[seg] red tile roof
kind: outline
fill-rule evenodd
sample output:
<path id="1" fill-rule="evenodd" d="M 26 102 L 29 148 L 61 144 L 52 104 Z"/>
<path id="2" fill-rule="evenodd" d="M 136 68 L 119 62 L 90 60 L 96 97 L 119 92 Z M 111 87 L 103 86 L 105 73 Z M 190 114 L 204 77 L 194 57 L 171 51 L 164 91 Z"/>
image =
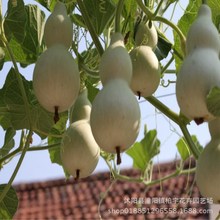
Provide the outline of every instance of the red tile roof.
<path id="1" fill-rule="evenodd" d="M 67 220 L 80 219 L 99 219 L 99 212 L 103 219 L 133 219 L 178 219 L 178 215 L 180 219 L 208 219 L 208 213 L 201 214 L 208 211 L 208 205 L 207 201 L 203 203 L 203 199 L 200 195 L 194 181 L 194 174 L 183 175 L 164 181 L 163 183 L 148 187 L 141 183 L 136 183 L 124 181 L 114 181 L 110 176 L 110 172 L 106 172 L 96 174 L 76 182 L 72 179 L 68 180 L 61 179 L 57 180 L 42 182 L 20 184 L 15 186 L 20 201 L 18 210 L 14 219 L 38 219 L 42 220 L 47 219 L 63 219 Z M 169 174 L 174 171 L 176 167 L 176 163 L 172 162 L 159 165 L 160 171 L 158 171 L 158 165 L 154 166 L 153 179 L 160 178 Z M 134 177 L 139 175 L 139 171 L 133 169 L 123 170 L 123 174 Z M 99 208 L 100 199 L 103 199 L 101 203 Z M 179 210 L 180 214 L 177 213 Z"/>

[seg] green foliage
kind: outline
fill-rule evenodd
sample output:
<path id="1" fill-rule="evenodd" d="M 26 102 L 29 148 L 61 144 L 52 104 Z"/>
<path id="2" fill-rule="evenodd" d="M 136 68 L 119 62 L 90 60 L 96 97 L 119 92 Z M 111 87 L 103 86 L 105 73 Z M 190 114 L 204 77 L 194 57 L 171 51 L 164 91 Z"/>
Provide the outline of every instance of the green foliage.
<path id="1" fill-rule="evenodd" d="M 0 111 L 1 115 L 0 118 L 0 122 L 1 126 L 5 129 L 12 128 L 15 130 L 26 129 L 30 129 L 30 127 L 25 106 L 21 92 L 17 79 L 15 70 L 12 68 L 9 72 L 6 79 L 5 83 L 3 87 L 0 91 Z M 27 80 L 21 76 L 28 99 L 29 103 L 29 107 L 31 111 L 32 121 L 33 130 L 37 133 L 43 138 L 45 133 L 49 133 L 51 129 L 54 124 L 53 118 L 53 114 L 49 113 L 40 106 L 36 98 L 33 93 L 32 82 Z"/>
<path id="2" fill-rule="evenodd" d="M 4 144 L 0 149 L 0 158 L 1 158 L 8 154 L 12 148 L 13 148 L 15 143 L 14 138 L 14 137 L 16 133 L 16 131 L 12 128 L 11 127 L 7 129 L 5 135 Z"/>
<path id="3" fill-rule="evenodd" d="M 25 7 L 23 1 L 19 1 L 16 7 L 12 6 L 12 1 L 9 1 L 8 6 L 9 4 L 9 9 L 4 23 L 5 33 L 7 39 L 9 44 L 9 46 L 13 53 L 14 59 L 22 65 L 25 66 L 30 64 L 35 63 L 39 55 L 43 50 L 44 46 L 41 41 L 43 36 L 43 28 L 45 17 L 45 13 L 36 6 L 34 5 L 26 5 Z M 12 60 L 11 56 L 8 51 L 4 46 L 3 49 L 5 52 L 5 61 L 10 61 Z"/>
<path id="4" fill-rule="evenodd" d="M 140 142 L 136 142 L 133 146 L 126 151 L 126 152 L 133 160 L 133 167 L 139 169 L 143 172 L 147 169 L 150 163 L 154 157 L 155 156 L 160 153 L 160 142 L 157 138 L 157 131 L 155 130 L 151 130 L 147 132 L 145 128 L 144 137 Z"/>
<path id="5" fill-rule="evenodd" d="M 184 161 L 188 159 L 191 155 L 192 157 L 192 153 L 190 149 L 189 145 L 188 145 L 186 140 L 185 137 L 181 137 L 183 138 L 180 138 L 176 144 L 177 148 L 182 160 Z M 197 147 L 198 149 L 202 151 L 203 147 L 200 144 L 196 136 L 195 135 L 191 135 L 193 136 L 191 137 L 194 143 Z"/>
<path id="6" fill-rule="evenodd" d="M 220 88 L 218 87 L 213 87 L 210 91 L 208 95 L 207 96 L 206 100 L 208 111 L 214 115 L 214 116 L 219 117 L 220 115 Z"/>
<path id="7" fill-rule="evenodd" d="M 10 188 L 7 194 L 4 198 L 2 202 L 0 202 L 0 219 L 13 219 L 13 217 L 17 209 L 18 205 L 18 200 L 15 189 L 11 187 Z M 6 185 L 7 184 L 1 184 L 0 187 L 0 194 L 1 194 Z"/>

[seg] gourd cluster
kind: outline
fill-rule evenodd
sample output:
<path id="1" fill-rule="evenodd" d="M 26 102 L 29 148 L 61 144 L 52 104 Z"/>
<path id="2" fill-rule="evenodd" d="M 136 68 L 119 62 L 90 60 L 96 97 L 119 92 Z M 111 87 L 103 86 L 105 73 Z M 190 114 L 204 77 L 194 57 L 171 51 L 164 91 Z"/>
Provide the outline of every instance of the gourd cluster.
<path id="1" fill-rule="evenodd" d="M 123 35 L 117 32 L 112 34 L 110 43 L 101 57 L 99 67 L 100 80 L 103 86 L 93 101 L 92 106 L 88 98 L 88 92 L 86 88 L 80 90 L 80 80 L 78 66 L 69 51 L 72 41 L 73 30 L 72 23 L 67 13 L 65 5 L 58 1 L 53 11 L 45 23 L 44 38 L 47 48 L 38 59 L 35 66 L 33 77 L 33 86 L 35 94 L 40 104 L 47 110 L 54 113 L 54 119 L 56 123 L 59 119 L 59 113 L 68 110 L 70 124 L 63 135 L 60 151 L 62 164 L 65 171 L 77 179 L 89 176 L 94 170 L 97 165 L 100 155 L 100 148 L 109 153 L 117 155 L 117 164 L 121 164 L 121 153 L 130 147 L 135 141 L 139 133 L 141 118 L 139 103 L 135 95 L 142 96 L 149 96 L 153 94 L 159 85 L 160 79 L 160 69 L 159 62 L 153 51 L 157 44 L 158 38 L 155 26 L 143 23 L 139 24 L 135 37 L 135 48 L 129 53 L 125 47 Z"/>
<path id="2" fill-rule="evenodd" d="M 156 29 L 153 23 L 150 21 L 146 22 L 142 21 L 137 25 L 137 30 L 134 37 L 135 43 L 135 47 L 130 51 L 130 55 L 132 62 L 133 69 L 133 73 L 131 83 L 131 88 L 136 95 L 140 96 L 147 97 L 151 95 L 155 92 L 159 85 L 160 81 L 160 65 L 158 60 L 154 52 L 158 42 L 158 37 Z"/>
<path id="3" fill-rule="evenodd" d="M 177 76 L 176 87 L 176 95 L 179 106 L 182 113 L 191 120 L 195 120 L 197 124 L 214 119 L 214 116 L 208 111 L 206 103 L 206 97 L 212 87 L 216 86 L 220 87 L 220 63 L 219 59 L 220 45 L 219 34 L 217 29 L 212 21 L 212 15 L 211 10 L 208 5 L 202 4 L 199 9 L 197 17 L 194 22 L 191 26 L 187 35 L 186 42 L 186 57 L 184 60 L 179 72 Z"/>
<path id="4" fill-rule="evenodd" d="M 191 120 L 195 120 L 197 124 L 203 123 L 204 121 L 208 122 L 211 138 L 210 142 L 206 145 L 198 159 L 196 166 L 196 182 L 202 196 L 212 198 L 214 203 L 220 203 L 220 192 L 219 188 L 220 178 L 220 174 L 219 170 L 220 164 L 220 118 L 217 118 L 208 111 L 206 102 L 206 98 L 210 90 L 215 86 L 220 86 L 220 63 L 219 59 L 220 45 L 220 40 L 218 31 L 212 21 L 212 15 L 211 10 L 208 5 L 202 4 L 199 9 L 197 17 L 191 26 L 187 35 L 186 42 L 186 58 L 185 58 L 177 76 L 176 91 L 177 100 L 180 107 L 181 112 Z"/>

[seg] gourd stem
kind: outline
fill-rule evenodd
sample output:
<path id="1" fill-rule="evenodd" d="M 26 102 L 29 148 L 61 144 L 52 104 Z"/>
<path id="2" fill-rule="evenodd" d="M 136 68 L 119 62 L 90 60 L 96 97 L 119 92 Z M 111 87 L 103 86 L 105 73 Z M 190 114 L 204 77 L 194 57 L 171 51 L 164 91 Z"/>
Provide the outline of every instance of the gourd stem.
<path id="1" fill-rule="evenodd" d="M 192 153 L 196 160 L 197 159 L 199 158 L 200 152 L 197 147 L 194 143 L 188 130 L 186 126 L 187 122 L 187 121 L 183 119 L 183 117 L 170 110 L 167 106 L 160 102 L 159 100 L 152 96 L 144 98 L 148 101 L 159 110 L 173 121 L 179 126 L 187 142 Z"/>
<path id="2" fill-rule="evenodd" d="M 95 30 L 93 25 L 92 24 L 90 20 L 90 18 L 88 14 L 84 4 L 82 0 L 77 0 L 77 5 L 78 3 L 79 8 L 84 20 L 86 25 L 88 29 L 92 39 L 95 45 L 100 56 L 102 55 L 104 51 L 102 46 L 98 38 Z"/>
<path id="3" fill-rule="evenodd" d="M 196 160 L 198 159 L 201 152 L 199 150 L 193 141 L 189 132 L 185 124 L 181 123 L 180 122 L 179 126 L 183 134 L 190 149 L 192 153 Z"/>
<path id="4" fill-rule="evenodd" d="M 155 15 L 156 17 L 162 5 L 164 0 L 161 0 L 158 5 L 155 11 L 153 16 L 155 17 Z"/>
<path id="5" fill-rule="evenodd" d="M 154 15 L 143 3 L 142 0 L 136 0 L 136 1 L 138 5 L 147 16 L 151 21 Z"/>
<path id="6" fill-rule="evenodd" d="M 161 71 L 161 74 L 162 76 L 164 72 L 165 74 L 165 72 L 174 60 L 174 56 L 171 57 L 171 58 L 163 68 Z"/>
<path id="7" fill-rule="evenodd" d="M 59 147 L 61 143 L 55 143 L 57 144 L 53 144 L 41 147 L 32 147 L 28 148 L 27 152 L 33 151 L 37 151 L 46 150 L 53 149 Z M 3 162 L 13 157 L 17 154 L 21 152 L 22 150 L 21 146 L 20 148 L 19 146 L 18 148 L 8 154 L 0 159 L 0 164 L 1 166 Z"/>
<path id="8" fill-rule="evenodd" d="M 207 0 L 202 0 L 202 4 L 207 4 Z"/>
<path id="9" fill-rule="evenodd" d="M 26 153 L 30 145 L 30 142 L 32 138 L 32 130 L 29 130 L 29 132 L 26 140 L 25 145 L 23 149 L 20 157 L 13 173 L 8 183 L 5 187 L 0 195 L 0 203 L 1 203 L 8 192 L 15 178 L 22 163 Z"/>
<path id="10" fill-rule="evenodd" d="M 177 176 L 182 175 L 193 173 L 195 173 L 196 169 L 197 168 L 191 168 L 182 170 L 177 168 L 176 171 L 161 178 L 156 180 L 145 180 L 142 178 L 135 178 L 119 174 L 114 170 L 112 170 L 113 175 L 116 180 L 131 182 L 142 183 L 146 185 L 147 186 L 152 186 L 167 180 Z"/>
<path id="11" fill-rule="evenodd" d="M 154 106 L 168 117 L 177 124 L 179 124 L 179 116 L 178 114 L 174 112 L 165 105 L 162 103 L 156 98 L 152 96 L 151 96 L 144 98 Z"/>
<path id="12" fill-rule="evenodd" d="M 121 32 L 120 25 L 120 20 L 123 7 L 124 3 L 124 0 L 119 0 L 116 10 L 115 23 L 115 32 Z"/>

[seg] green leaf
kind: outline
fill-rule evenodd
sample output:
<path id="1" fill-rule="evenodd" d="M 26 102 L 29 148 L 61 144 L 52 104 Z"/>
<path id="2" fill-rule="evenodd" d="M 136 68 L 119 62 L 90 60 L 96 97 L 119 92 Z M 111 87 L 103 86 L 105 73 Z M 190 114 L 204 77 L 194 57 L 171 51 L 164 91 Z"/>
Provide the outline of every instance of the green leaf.
<path id="1" fill-rule="evenodd" d="M 14 36 L 14 38 L 18 41 L 16 42 L 22 43 L 24 39 L 25 35 L 26 19 L 26 15 L 25 8 L 23 0 L 18 1 L 17 0 L 15 5 L 13 0 L 9 0 L 8 3 L 8 8 L 5 19 L 4 24 L 4 28 L 7 39 L 10 41 L 11 37 Z"/>
<path id="2" fill-rule="evenodd" d="M 182 160 L 184 161 L 189 158 L 192 154 L 192 153 L 184 137 L 183 137 L 181 138 L 180 138 L 178 142 L 176 144 L 177 148 Z M 200 151 L 200 153 L 203 148 L 200 144 L 196 136 L 194 135 L 191 136 L 191 137 L 193 141 L 196 146 Z"/>
<path id="3" fill-rule="evenodd" d="M 48 9 L 50 11 L 52 11 L 56 4 L 57 0 L 34 0 L 39 3 L 44 7 Z"/>
<path id="4" fill-rule="evenodd" d="M 9 153 L 10 151 L 14 146 L 15 142 L 13 137 L 15 136 L 16 132 L 13 128 L 9 128 L 6 130 L 4 144 L 0 150 L 0 158 L 3 157 Z"/>
<path id="5" fill-rule="evenodd" d="M 184 161 L 190 157 L 191 153 L 191 152 L 185 140 L 185 138 L 180 138 L 178 142 L 176 144 L 178 151 L 183 161 Z"/>
<path id="6" fill-rule="evenodd" d="M 21 10 L 16 13 L 26 14 L 25 15 L 25 25 L 23 25 L 24 31 L 22 40 L 17 38 L 15 34 L 10 34 L 9 46 L 13 53 L 14 59 L 18 62 L 25 66 L 30 64 L 35 63 L 39 55 L 42 53 L 44 46 L 42 43 L 43 31 L 44 23 L 45 19 L 45 15 L 43 11 L 41 11 L 39 7 L 35 5 L 28 5 L 23 8 L 25 10 L 21 11 Z M 13 29 L 13 31 L 17 33 L 18 31 L 21 35 L 20 31 L 19 27 L 15 26 L 11 27 L 11 25 L 16 25 L 13 23 L 8 22 L 5 28 L 9 30 Z M 5 61 L 11 61 L 11 57 L 7 50 L 5 50 Z"/>
<path id="7" fill-rule="evenodd" d="M 112 19 L 114 15 L 115 9 L 115 7 L 110 0 L 104 0 L 106 1 L 100 0 L 84 0 L 83 2 L 85 5 L 85 7 L 93 25 L 95 29 L 97 34 L 100 35 Z"/>
<path id="8" fill-rule="evenodd" d="M 30 129 L 29 122 L 26 112 L 24 103 L 19 86 L 15 70 L 12 68 L 9 72 L 6 79 L 5 83 L 2 89 L 0 89 L 0 123 L 5 130 L 11 127 L 16 130 L 25 129 Z M 42 107 L 41 107 L 36 98 L 33 92 L 32 82 L 27 80 L 21 75 L 27 97 L 28 99 L 31 116 L 33 130 L 43 138 L 45 138 L 50 131 L 54 124 L 53 114 L 48 112 Z M 62 113 L 59 118 L 62 119 L 63 115 Z"/>
<path id="9" fill-rule="evenodd" d="M 186 36 L 191 25 L 195 19 L 196 18 L 199 7 L 201 5 L 201 1 L 200 0 L 196 0 L 194 1 L 189 1 L 189 3 L 186 9 L 184 14 L 178 22 L 177 26 L 178 26 L 185 36 Z M 182 50 L 181 43 L 179 37 L 174 30 L 174 48 L 182 57 L 183 59 L 184 55 L 184 54 Z M 182 63 L 182 61 L 179 57 L 175 55 L 175 62 L 177 73 Z"/>
<path id="10" fill-rule="evenodd" d="M 206 98 L 206 102 L 207 106 L 209 112 L 215 116 L 218 117 L 220 116 L 220 88 L 218 87 L 213 87 L 209 92 L 209 93 Z"/>
<path id="11" fill-rule="evenodd" d="M 9 191 L 8 192 L 1 203 L 0 204 L 0 219 L 12 219 L 17 210 L 18 206 L 18 198 L 14 189 L 15 188 L 10 187 Z M 0 187 L 0 194 L 4 189 L 6 185 L 7 184 L 1 184 Z"/>
<path id="12" fill-rule="evenodd" d="M 48 138 L 48 143 L 49 145 L 59 143 L 61 143 L 62 139 L 61 135 L 65 132 L 66 128 L 66 124 L 68 119 L 68 113 L 66 112 L 61 118 L 53 127 L 50 132 L 50 136 Z M 54 163 L 58 164 L 62 166 L 62 164 L 60 154 L 60 147 L 56 147 L 58 148 L 49 149 L 50 158 L 52 163 Z M 55 137 L 52 135 L 56 135 L 61 137 Z"/>
<path id="13" fill-rule="evenodd" d="M 88 98 L 91 103 L 92 103 L 97 94 L 98 94 L 99 90 L 100 89 L 98 89 L 89 83 L 86 82 L 86 86 L 88 90 Z"/>
<path id="14" fill-rule="evenodd" d="M 167 57 L 172 48 L 172 44 L 170 43 L 160 35 L 158 35 L 158 42 L 157 46 L 155 50 L 155 53 L 159 61 Z"/>
<path id="15" fill-rule="evenodd" d="M 40 54 L 42 53 L 43 49 L 42 41 L 43 37 L 44 30 L 45 14 L 43 11 L 41 11 L 39 7 L 35 5 L 28 5 L 24 7 L 27 15 L 27 25 L 25 31 L 25 37 L 23 42 L 22 47 L 23 50 L 26 55 L 26 59 L 28 64 L 33 63 L 35 63 Z"/>
<path id="16" fill-rule="evenodd" d="M 160 150 L 160 142 L 157 138 L 157 131 L 155 130 L 151 130 L 147 132 L 146 131 L 144 138 L 140 141 L 142 142 L 137 142 L 130 148 L 125 152 L 133 159 L 133 167 L 139 169 L 144 172 L 147 169 L 148 165 L 151 161 L 155 155 L 159 154 Z"/>

